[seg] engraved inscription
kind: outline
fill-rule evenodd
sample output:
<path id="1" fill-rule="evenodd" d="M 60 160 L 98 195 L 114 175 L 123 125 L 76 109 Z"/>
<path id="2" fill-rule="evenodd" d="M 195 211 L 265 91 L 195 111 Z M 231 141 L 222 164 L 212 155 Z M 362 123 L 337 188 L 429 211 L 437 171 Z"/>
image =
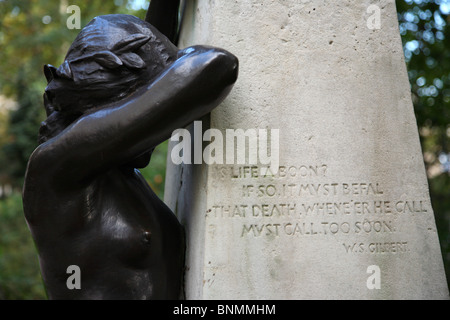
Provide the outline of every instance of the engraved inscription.
<path id="1" fill-rule="evenodd" d="M 259 166 L 247 166 L 235 167 L 219 166 L 213 168 L 213 177 L 232 184 L 233 203 L 214 203 L 207 211 L 207 219 L 232 219 L 238 230 L 234 233 L 243 239 L 276 239 L 280 238 L 299 239 L 310 237 L 338 237 L 343 240 L 341 249 L 348 254 L 404 254 L 410 251 L 408 241 L 402 240 L 401 218 L 407 215 L 425 214 L 429 212 L 429 204 L 427 200 L 409 199 L 403 194 L 401 199 L 390 199 L 382 184 L 376 181 L 330 181 L 330 167 L 325 164 L 315 164 L 311 165 L 280 166 L 276 174 L 262 175 Z M 389 235 L 387 243 L 383 235 Z"/>

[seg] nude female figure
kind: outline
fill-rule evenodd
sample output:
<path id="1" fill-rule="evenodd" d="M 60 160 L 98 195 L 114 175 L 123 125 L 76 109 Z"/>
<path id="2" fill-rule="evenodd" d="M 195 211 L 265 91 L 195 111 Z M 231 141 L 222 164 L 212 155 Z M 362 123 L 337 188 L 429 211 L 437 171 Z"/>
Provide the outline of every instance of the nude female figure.
<path id="1" fill-rule="evenodd" d="M 227 96 L 237 78 L 238 59 L 225 50 L 198 45 L 181 51 L 152 25 L 135 17 L 126 15 L 108 15 L 98 17 L 82 30 L 70 48 L 63 64 L 57 69 L 51 66 L 44 67 L 48 83 L 44 97 L 48 118 L 42 125 L 40 132 L 40 144 L 29 160 L 23 194 L 25 216 L 38 250 L 43 279 L 50 299 L 179 299 L 184 265 L 184 241 L 182 228 L 174 215 L 152 191 L 137 169 L 149 164 L 152 150 L 159 144 L 168 139 L 174 130 L 182 128 L 211 111 Z M 70 290 L 67 286 L 67 267 L 77 265 L 81 271 L 81 290 Z"/>

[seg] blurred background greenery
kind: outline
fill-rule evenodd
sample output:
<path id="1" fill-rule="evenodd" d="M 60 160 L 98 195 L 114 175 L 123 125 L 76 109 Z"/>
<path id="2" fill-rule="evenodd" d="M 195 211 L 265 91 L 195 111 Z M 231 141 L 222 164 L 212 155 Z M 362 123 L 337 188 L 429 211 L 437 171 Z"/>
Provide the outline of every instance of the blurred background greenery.
<path id="1" fill-rule="evenodd" d="M 36 252 L 22 212 L 21 191 L 28 157 L 37 145 L 37 134 L 40 123 L 46 118 L 41 98 L 46 84 L 42 71 L 43 64 L 60 65 L 67 50 L 80 30 L 68 30 L 66 22 L 70 15 L 66 11 L 67 5 L 78 5 L 81 10 L 81 26 L 85 25 L 96 15 L 115 13 L 128 13 L 144 18 L 149 2 L 144 0 L 116 0 L 112 1 L 92 0 L 82 1 L 70 0 L 0 0 L 0 299 L 46 299 L 45 291 L 41 280 Z M 424 158 L 429 179 L 432 202 L 435 213 L 448 280 L 450 277 L 450 147 L 450 0 L 396 0 L 398 15 L 414 105 L 424 153 Z M 150 166 L 142 171 L 151 186 L 159 196 L 163 197 L 167 148 L 166 143 L 156 149 Z"/>

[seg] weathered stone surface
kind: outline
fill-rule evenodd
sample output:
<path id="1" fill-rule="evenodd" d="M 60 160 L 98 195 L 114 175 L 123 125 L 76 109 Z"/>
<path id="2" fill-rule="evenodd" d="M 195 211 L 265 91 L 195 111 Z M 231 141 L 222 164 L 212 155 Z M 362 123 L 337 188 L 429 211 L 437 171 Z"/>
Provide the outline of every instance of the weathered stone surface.
<path id="1" fill-rule="evenodd" d="M 280 170 L 272 177 L 261 176 L 261 171 L 245 165 L 172 165 L 169 154 L 165 202 L 176 212 L 186 227 L 188 244 L 186 282 L 186 299 L 447 299 L 448 292 L 419 140 L 393 0 L 368 1 L 282 0 L 210 1 L 189 1 L 181 39 L 181 47 L 200 43 L 223 47 L 240 58 L 240 77 L 230 97 L 202 125 L 220 129 L 280 129 Z M 374 3 L 380 10 L 380 25 L 377 29 L 376 11 L 367 10 Z"/>

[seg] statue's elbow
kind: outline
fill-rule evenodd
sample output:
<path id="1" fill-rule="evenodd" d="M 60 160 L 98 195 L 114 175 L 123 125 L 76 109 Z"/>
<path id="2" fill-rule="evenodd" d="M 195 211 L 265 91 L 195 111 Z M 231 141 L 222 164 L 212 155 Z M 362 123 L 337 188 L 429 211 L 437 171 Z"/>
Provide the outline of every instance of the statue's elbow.
<path id="1" fill-rule="evenodd" d="M 216 53 L 216 58 L 219 62 L 218 68 L 216 75 L 223 86 L 227 86 L 232 85 L 237 81 L 239 72 L 239 61 L 237 57 L 231 53 L 225 50 L 221 49 L 215 49 Z"/>
<path id="2" fill-rule="evenodd" d="M 200 63 L 192 65 L 202 66 L 198 69 L 201 70 L 201 76 L 203 79 L 207 79 L 210 84 L 214 83 L 226 87 L 233 84 L 237 81 L 239 68 L 239 60 L 235 55 L 226 50 L 219 48 L 210 46 L 196 45 L 179 51 L 179 59 L 183 59 L 187 57 L 190 57 Z"/>

